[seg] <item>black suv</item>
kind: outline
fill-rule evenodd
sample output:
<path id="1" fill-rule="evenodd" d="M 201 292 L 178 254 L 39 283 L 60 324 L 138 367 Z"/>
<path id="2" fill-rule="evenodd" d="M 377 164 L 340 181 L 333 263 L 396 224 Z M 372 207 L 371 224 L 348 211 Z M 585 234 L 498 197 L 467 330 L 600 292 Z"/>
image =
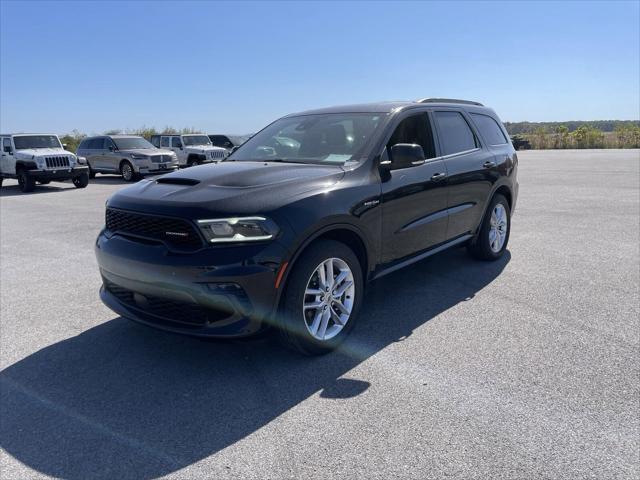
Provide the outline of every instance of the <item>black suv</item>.
<path id="1" fill-rule="evenodd" d="M 496 113 L 476 102 L 440 99 L 426 99 L 414 102 L 381 103 L 329 108 L 285 116 L 261 130 L 222 163 L 200 166 L 140 182 L 116 193 L 107 201 L 105 229 L 99 234 L 95 249 L 103 281 L 101 296 L 104 303 L 121 316 L 171 331 L 203 336 L 231 337 L 248 335 L 274 325 L 285 343 L 307 354 L 323 353 L 336 347 L 355 325 L 367 282 L 455 245 L 465 244 L 475 257 L 492 261 L 504 254 L 509 238 L 511 217 L 517 197 L 517 155 Z"/>

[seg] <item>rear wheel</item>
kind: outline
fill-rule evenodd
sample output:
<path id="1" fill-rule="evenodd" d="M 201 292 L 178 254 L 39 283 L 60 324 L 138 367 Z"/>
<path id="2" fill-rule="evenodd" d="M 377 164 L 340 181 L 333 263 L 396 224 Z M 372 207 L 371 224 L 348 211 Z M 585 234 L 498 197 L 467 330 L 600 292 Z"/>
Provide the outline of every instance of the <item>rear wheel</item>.
<path id="1" fill-rule="evenodd" d="M 308 355 L 316 355 L 330 352 L 342 343 L 354 326 L 362 302 L 363 290 L 363 279 L 361 267 L 357 257 L 351 249 L 342 243 L 330 240 L 322 240 L 310 246 L 295 264 L 288 280 L 279 316 L 280 338 L 286 346 Z"/>
<path id="2" fill-rule="evenodd" d="M 124 180 L 128 182 L 134 181 L 136 177 L 135 172 L 131 163 L 127 161 L 123 161 L 120 166 L 120 172 Z"/>
<path id="3" fill-rule="evenodd" d="M 27 175 L 26 171 L 22 170 L 18 174 L 18 181 L 20 190 L 24 193 L 27 193 L 33 191 L 35 187 L 35 180 L 31 177 Z"/>
<path id="4" fill-rule="evenodd" d="M 72 181 L 75 187 L 78 188 L 86 188 L 89 183 L 89 175 L 88 173 L 84 173 L 74 178 L 73 177 Z"/>
<path id="5" fill-rule="evenodd" d="M 484 260 L 496 260 L 502 256 L 506 250 L 510 233 L 510 223 L 511 219 L 509 203 L 503 195 L 497 194 L 492 198 L 477 236 L 469 246 L 470 253 L 476 258 Z"/>

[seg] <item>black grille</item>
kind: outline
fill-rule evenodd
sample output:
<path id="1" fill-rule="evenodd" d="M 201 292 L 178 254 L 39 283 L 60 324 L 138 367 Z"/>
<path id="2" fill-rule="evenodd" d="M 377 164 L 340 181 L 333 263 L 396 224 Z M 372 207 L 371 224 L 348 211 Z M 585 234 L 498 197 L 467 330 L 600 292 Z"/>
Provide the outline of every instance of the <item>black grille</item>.
<path id="1" fill-rule="evenodd" d="M 61 168 L 70 166 L 69 158 L 66 156 L 59 157 L 45 157 L 45 160 L 47 168 Z"/>
<path id="2" fill-rule="evenodd" d="M 107 208 L 106 213 L 106 226 L 109 231 L 123 233 L 161 241 L 172 247 L 183 250 L 195 250 L 203 246 L 202 239 L 195 229 L 189 222 L 185 220 L 135 213 L 111 208 Z"/>
<path id="3" fill-rule="evenodd" d="M 163 298 L 147 295 L 143 295 L 124 288 L 108 280 L 103 278 L 104 287 L 122 303 L 162 318 L 168 321 L 195 327 L 203 326 L 209 323 L 221 320 L 230 316 L 230 312 L 219 311 L 206 309 L 201 307 L 196 304 L 171 300 Z"/>

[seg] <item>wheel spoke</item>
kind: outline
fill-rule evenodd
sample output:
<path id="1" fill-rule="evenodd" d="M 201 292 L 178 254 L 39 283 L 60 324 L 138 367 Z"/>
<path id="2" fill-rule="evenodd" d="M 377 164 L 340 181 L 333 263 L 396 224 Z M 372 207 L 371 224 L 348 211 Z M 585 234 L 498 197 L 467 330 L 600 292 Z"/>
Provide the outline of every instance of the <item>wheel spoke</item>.
<path id="1" fill-rule="evenodd" d="M 312 334 L 317 334 L 323 314 L 322 310 L 318 309 L 315 314 L 314 319 L 310 327 L 309 327 Z"/>
<path id="2" fill-rule="evenodd" d="M 313 296 L 322 295 L 323 293 L 323 291 L 319 289 L 313 288 L 307 288 L 307 290 L 305 292 L 306 295 L 315 295 Z"/>
<path id="3" fill-rule="evenodd" d="M 304 304 L 304 308 L 305 310 L 312 309 L 318 309 L 323 306 L 323 302 L 319 301 L 314 301 L 316 302 L 308 303 Z"/>
<path id="4" fill-rule="evenodd" d="M 339 301 L 334 301 L 334 307 L 336 307 L 342 314 L 349 315 L 350 313 L 350 311 Z"/>
<path id="5" fill-rule="evenodd" d="M 353 285 L 353 281 L 344 281 L 334 292 L 334 296 L 337 297 L 341 297 L 345 292 L 348 289 Z"/>
<path id="6" fill-rule="evenodd" d="M 329 320 L 330 318 L 330 314 L 329 309 L 326 309 L 322 311 L 321 315 L 321 319 L 320 326 L 317 332 L 317 334 L 320 339 L 324 339 L 328 325 Z"/>
<path id="7" fill-rule="evenodd" d="M 333 263 L 333 259 L 330 259 L 325 262 L 326 270 L 326 286 L 330 288 L 333 287 L 334 283 L 334 274 Z"/>
<path id="8" fill-rule="evenodd" d="M 319 284 L 320 288 L 325 289 L 326 285 L 327 285 L 324 264 L 321 264 L 319 268 L 317 270 Z"/>
<path id="9" fill-rule="evenodd" d="M 345 280 L 350 273 L 350 271 L 348 270 L 340 270 L 340 272 L 336 277 L 334 284 L 334 287 L 339 287 L 341 283 Z"/>
<path id="10" fill-rule="evenodd" d="M 331 311 L 331 317 L 334 321 L 337 324 L 343 326 L 345 323 L 342 319 L 340 315 L 332 308 Z"/>

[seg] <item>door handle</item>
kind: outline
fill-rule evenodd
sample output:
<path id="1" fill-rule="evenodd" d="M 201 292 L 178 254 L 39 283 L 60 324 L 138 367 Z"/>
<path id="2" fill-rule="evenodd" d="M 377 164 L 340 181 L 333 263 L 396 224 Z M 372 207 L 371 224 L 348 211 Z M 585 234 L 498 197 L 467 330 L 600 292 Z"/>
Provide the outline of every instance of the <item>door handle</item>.
<path id="1" fill-rule="evenodd" d="M 439 181 L 445 178 L 448 175 L 445 173 L 436 173 L 431 176 L 431 180 L 434 181 Z"/>
<path id="2" fill-rule="evenodd" d="M 485 168 L 492 168 L 496 166 L 496 162 L 492 161 L 488 161 L 483 164 L 484 169 Z"/>

